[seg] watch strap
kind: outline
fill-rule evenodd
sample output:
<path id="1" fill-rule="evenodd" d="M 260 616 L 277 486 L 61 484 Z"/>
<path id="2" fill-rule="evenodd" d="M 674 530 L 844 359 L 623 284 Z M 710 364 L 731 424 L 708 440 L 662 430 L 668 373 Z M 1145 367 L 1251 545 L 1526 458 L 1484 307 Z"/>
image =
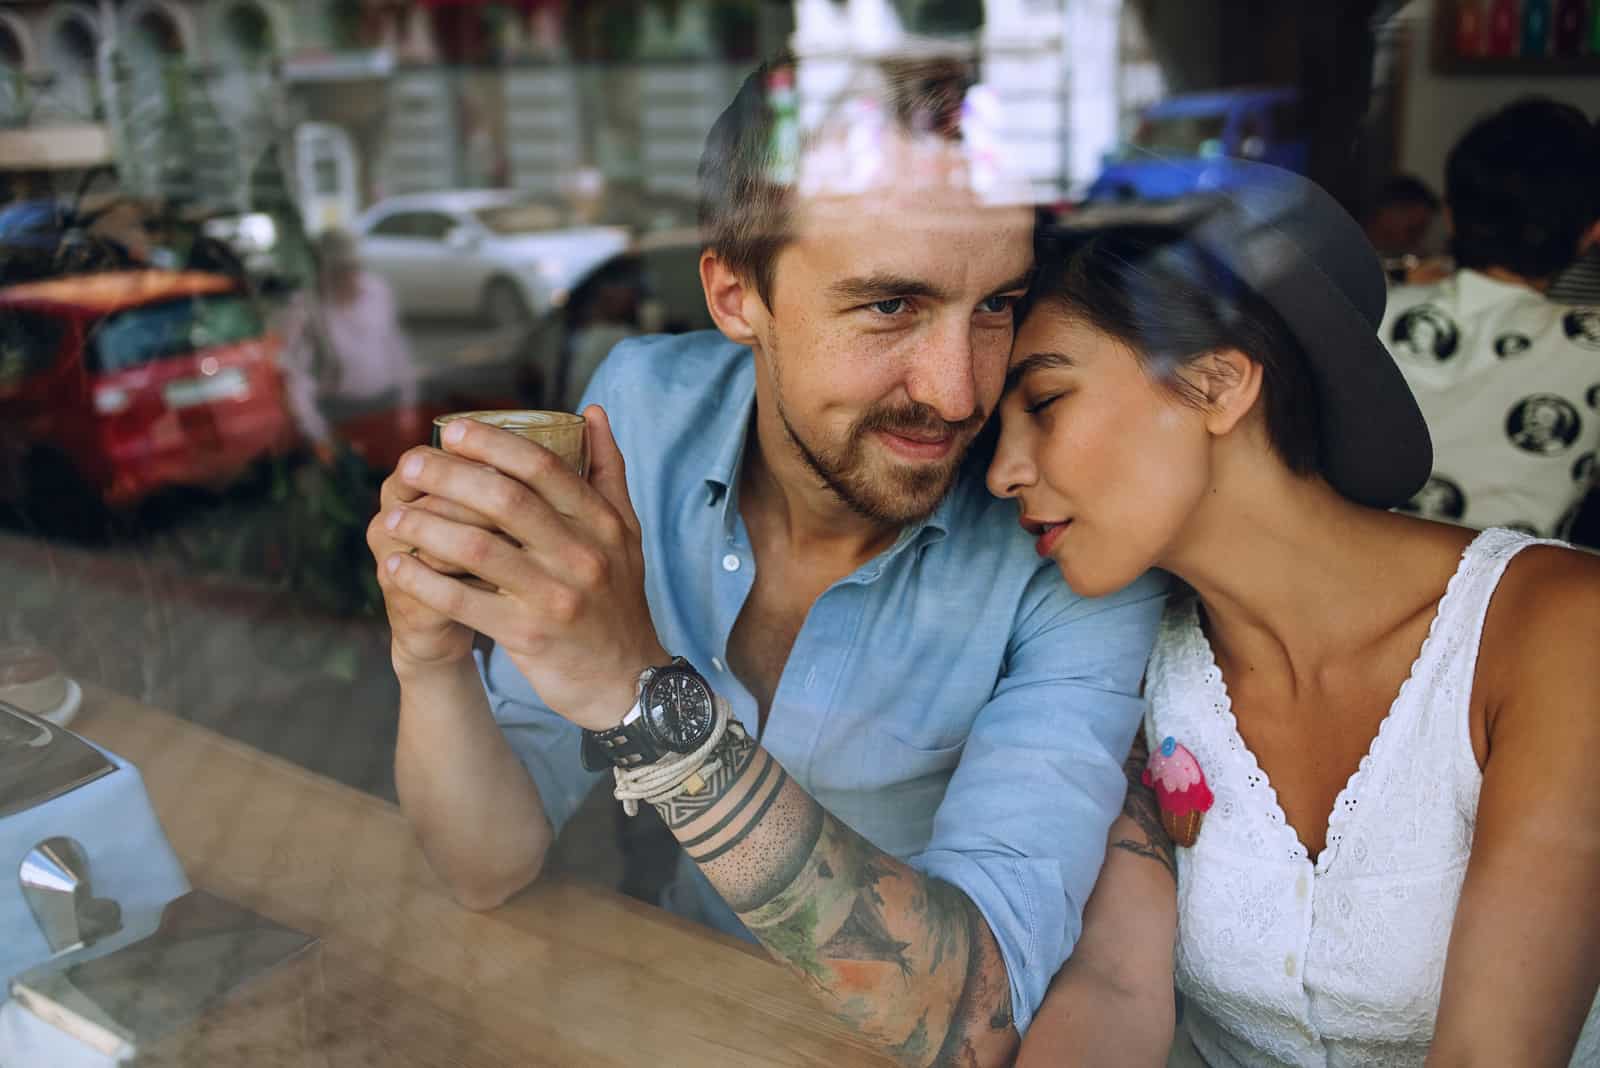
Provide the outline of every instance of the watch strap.
<path id="1" fill-rule="evenodd" d="M 626 770 L 654 763 L 668 753 L 655 739 L 637 702 L 622 724 L 604 731 L 583 730 L 581 754 L 584 767 L 590 771 L 600 771 L 615 767 Z"/>

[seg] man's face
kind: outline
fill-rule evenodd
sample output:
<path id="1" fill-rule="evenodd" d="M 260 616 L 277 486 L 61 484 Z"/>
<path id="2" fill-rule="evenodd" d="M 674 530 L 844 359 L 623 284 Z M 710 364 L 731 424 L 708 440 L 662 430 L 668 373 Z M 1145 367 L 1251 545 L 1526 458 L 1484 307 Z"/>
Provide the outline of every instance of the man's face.
<path id="1" fill-rule="evenodd" d="M 967 191 L 940 183 L 912 182 L 863 195 L 805 199 L 793 205 L 792 238 L 774 262 L 772 301 L 752 325 L 761 342 L 757 394 L 809 469 L 855 511 L 882 523 L 907 523 L 929 515 L 950 487 L 966 450 L 999 400 L 1013 333 L 1013 305 L 1024 290 L 1031 263 L 1031 214 L 1027 209 L 984 207 Z"/>

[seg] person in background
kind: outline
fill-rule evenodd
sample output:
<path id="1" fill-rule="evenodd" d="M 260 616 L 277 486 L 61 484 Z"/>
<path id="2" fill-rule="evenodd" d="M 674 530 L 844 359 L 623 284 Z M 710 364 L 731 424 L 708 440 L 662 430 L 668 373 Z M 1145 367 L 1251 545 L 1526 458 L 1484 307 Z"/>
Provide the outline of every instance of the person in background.
<path id="1" fill-rule="evenodd" d="M 1554 302 L 1571 304 L 1600 305 L 1600 208 L 1597 215 L 1582 240 L 1579 258 L 1558 275 L 1551 284 L 1546 294 Z M 1596 119 L 1593 129 L 1596 142 L 1600 144 L 1600 119 Z M 1596 186 L 1600 186 L 1600 173 L 1596 173 L 1591 180 Z"/>
<path id="2" fill-rule="evenodd" d="M 1416 513 L 1477 528 L 1504 526 L 1543 536 L 1565 536 L 1592 479 L 1600 438 L 1600 308 L 1560 305 L 1545 295 L 1553 277 L 1571 262 L 1600 210 L 1596 136 L 1592 127 L 1576 108 L 1532 97 L 1481 120 L 1457 143 L 1447 160 L 1446 191 L 1457 270 L 1441 282 L 1393 288 L 1380 334 L 1397 361 L 1427 420 L 1435 450 L 1433 477 L 1407 508 Z"/>
<path id="3" fill-rule="evenodd" d="M 400 324 L 392 292 L 384 280 L 362 268 L 355 241 L 349 233 L 337 228 L 324 231 L 317 240 L 316 257 L 318 268 L 315 283 L 298 293 L 286 309 L 281 333 L 285 340 L 281 359 L 292 416 L 322 462 L 331 464 L 336 452 L 336 427 L 344 420 L 374 411 L 395 410 L 397 434 L 420 441 L 421 427 L 417 412 L 418 389 L 409 343 Z"/>
<path id="4" fill-rule="evenodd" d="M 1440 198 L 1420 179 L 1410 174 L 1400 174 L 1387 179 L 1374 195 L 1363 225 L 1367 237 L 1382 258 L 1389 260 L 1410 256 L 1421 256 L 1440 211 Z"/>

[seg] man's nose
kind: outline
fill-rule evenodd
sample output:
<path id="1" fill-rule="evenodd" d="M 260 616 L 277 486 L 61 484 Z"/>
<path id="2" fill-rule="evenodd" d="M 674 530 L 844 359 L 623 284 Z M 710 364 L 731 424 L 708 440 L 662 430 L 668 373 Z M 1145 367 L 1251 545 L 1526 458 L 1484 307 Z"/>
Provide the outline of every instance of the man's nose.
<path id="1" fill-rule="evenodd" d="M 908 394 L 912 400 L 931 408 L 948 423 L 958 424 L 973 416 L 978 409 L 974 341 L 970 322 L 949 324 L 931 336 L 917 354 L 907 382 Z"/>
<path id="2" fill-rule="evenodd" d="M 989 491 L 999 498 L 1014 498 L 1037 481 L 1037 475 L 1024 433 L 1013 419 L 1003 419 L 1001 431 L 986 479 Z"/>

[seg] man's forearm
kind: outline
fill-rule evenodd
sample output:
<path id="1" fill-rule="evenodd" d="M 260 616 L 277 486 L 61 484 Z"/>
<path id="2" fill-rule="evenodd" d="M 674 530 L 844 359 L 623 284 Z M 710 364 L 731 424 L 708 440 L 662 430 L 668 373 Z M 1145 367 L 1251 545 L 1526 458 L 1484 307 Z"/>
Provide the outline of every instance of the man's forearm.
<path id="1" fill-rule="evenodd" d="M 907 1064 L 976 1066 L 1008 1063 L 1017 1046 L 1007 972 L 986 921 L 962 891 L 915 870 L 878 849 L 822 809 L 773 758 L 751 740 L 730 732 L 719 749 L 720 766 L 700 792 L 657 807 L 662 817 L 723 898 L 762 943 L 812 984 L 837 1017 Z"/>
<path id="2" fill-rule="evenodd" d="M 480 909 L 494 907 L 536 877 L 553 836 L 536 787 L 494 720 L 479 676 L 470 658 L 452 666 L 417 672 L 396 664 L 402 687 L 395 765 L 397 792 L 402 806 L 432 867 L 466 907 Z"/>

